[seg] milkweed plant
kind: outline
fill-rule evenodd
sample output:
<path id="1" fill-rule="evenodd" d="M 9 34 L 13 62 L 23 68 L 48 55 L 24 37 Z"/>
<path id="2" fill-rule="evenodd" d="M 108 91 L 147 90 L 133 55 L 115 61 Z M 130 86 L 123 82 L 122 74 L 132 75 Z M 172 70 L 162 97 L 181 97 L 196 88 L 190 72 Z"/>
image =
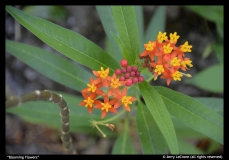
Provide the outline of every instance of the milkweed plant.
<path id="1" fill-rule="evenodd" d="M 112 150 L 112 154 L 134 154 L 138 153 L 133 145 L 130 128 L 132 123 L 136 124 L 138 137 L 140 141 L 143 154 L 180 154 L 184 153 L 195 154 L 203 154 L 203 152 L 190 144 L 185 139 L 193 136 L 197 138 L 208 138 L 217 144 L 223 144 L 223 117 L 208 102 L 216 101 L 212 98 L 201 98 L 191 97 L 169 88 L 171 83 L 179 83 L 184 79 L 191 79 L 193 75 L 189 73 L 193 66 L 193 61 L 189 56 L 194 46 L 186 40 L 177 44 L 181 37 L 177 31 L 170 33 L 164 31 L 164 23 L 165 19 L 164 6 L 160 6 L 154 16 L 162 16 L 162 20 L 154 25 L 161 25 L 161 29 L 152 31 L 154 36 L 150 37 L 150 31 L 146 31 L 148 39 L 144 38 L 142 10 L 141 6 L 96 6 L 96 8 L 112 50 L 106 52 L 96 44 L 79 34 L 48 21 L 29 14 L 10 6 L 6 6 L 6 10 L 14 19 L 45 43 L 67 57 L 84 66 L 76 65 L 71 61 L 39 48 L 10 40 L 6 40 L 6 51 L 47 77 L 63 85 L 80 92 L 80 96 L 67 94 L 49 90 L 41 91 L 37 90 L 20 97 L 12 97 L 6 102 L 7 112 L 17 114 L 30 122 L 44 123 L 58 129 L 60 115 L 61 115 L 61 139 L 67 153 L 78 153 L 73 147 L 78 144 L 73 142 L 69 133 L 94 133 L 104 138 L 117 137 Z M 153 81 L 162 81 L 166 86 L 155 86 Z M 36 114 L 46 110 L 41 117 Z M 27 113 L 26 110 L 31 110 L 32 115 Z M 50 118 L 49 111 L 54 114 Z M 60 114 L 57 105 L 61 108 Z"/>

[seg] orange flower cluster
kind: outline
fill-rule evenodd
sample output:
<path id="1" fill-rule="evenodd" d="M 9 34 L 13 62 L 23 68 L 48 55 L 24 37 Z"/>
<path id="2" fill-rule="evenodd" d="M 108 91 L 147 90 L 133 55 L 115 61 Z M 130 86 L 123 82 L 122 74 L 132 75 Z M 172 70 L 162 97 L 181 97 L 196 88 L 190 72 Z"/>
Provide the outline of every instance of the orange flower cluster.
<path id="1" fill-rule="evenodd" d="M 144 46 L 145 50 L 139 55 L 140 59 L 144 59 L 143 67 L 147 67 L 150 72 L 154 71 L 154 79 L 155 81 L 160 74 L 162 79 L 163 78 L 167 79 L 167 85 L 169 85 L 172 79 L 176 81 L 181 81 L 181 77 L 184 75 L 188 77 L 192 77 L 191 76 L 190 74 L 185 74 L 177 70 L 181 69 L 181 70 L 185 71 L 189 69 L 189 67 L 193 67 L 192 62 L 189 58 L 185 58 L 184 52 L 191 52 L 192 45 L 189 45 L 187 41 L 182 45 L 178 46 L 180 47 L 175 46 L 179 37 L 180 37 L 175 31 L 174 34 L 170 34 L 170 41 L 166 35 L 166 32 L 162 33 L 163 32 L 159 32 L 156 41 L 150 41 L 146 44 L 144 44 Z"/>
<path id="2" fill-rule="evenodd" d="M 128 106 L 133 103 L 132 102 L 136 100 L 136 98 L 129 96 L 126 95 L 127 91 L 127 87 L 125 85 L 126 81 L 120 81 L 118 77 L 117 79 L 115 72 L 112 76 L 108 76 L 109 72 L 109 68 L 108 67 L 105 71 L 103 67 L 102 66 L 100 71 L 92 71 L 95 76 L 97 77 L 96 79 L 90 78 L 90 83 L 86 85 L 89 86 L 81 91 L 84 98 L 85 99 L 78 104 L 78 105 L 87 107 L 89 113 L 92 113 L 93 108 L 99 109 L 103 111 L 101 117 L 104 118 L 107 114 L 108 112 L 117 113 L 118 113 L 116 109 L 123 105 L 125 110 L 130 111 L 130 107 Z M 103 87 L 108 88 L 107 94 L 103 91 L 100 89 Z M 99 96 L 103 97 L 103 101 L 101 101 L 97 99 Z M 123 85 L 124 89 L 120 90 L 120 86 L 121 88 Z"/>

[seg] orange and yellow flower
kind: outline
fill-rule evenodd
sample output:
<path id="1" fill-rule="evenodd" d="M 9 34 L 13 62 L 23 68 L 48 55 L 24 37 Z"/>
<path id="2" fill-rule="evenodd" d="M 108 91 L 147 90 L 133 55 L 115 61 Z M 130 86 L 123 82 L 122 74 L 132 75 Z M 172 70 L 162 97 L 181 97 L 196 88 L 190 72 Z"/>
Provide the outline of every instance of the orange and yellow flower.
<path id="1" fill-rule="evenodd" d="M 115 109 L 113 105 L 114 101 L 109 101 L 109 100 L 108 96 L 104 96 L 104 103 L 101 103 L 103 102 L 97 104 L 97 105 L 94 106 L 95 108 L 103 110 L 102 111 L 101 118 L 104 118 L 107 114 L 109 112 L 116 113 L 114 114 L 118 113 L 116 109 Z"/>
<path id="2" fill-rule="evenodd" d="M 124 109 L 128 111 L 130 111 L 130 109 L 129 105 L 133 103 L 132 102 L 136 100 L 136 98 L 131 96 L 127 96 L 126 94 L 127 90 L 126 86 L 122 91 L 122 93 L 118 87 L 116 94 L 115 92 L 113 95 L 115 99 L 114 100 L 114 108 L 119 108 L 122 104 L 124 108 Z"/>
<path id="3" fill-rule="evenodd" d="M 93 71 L 95 70 L 92 71 L 95 76 L 97 77 L 96 81 L 102 81 L 103 86 L 107 88 L 109 87 L 110 83 L 109 81 L 110 77 L 108 76 L 109 72 L 109 68 L 108 67 L 105 71 L 103 67 L 99 68 L 102 70 L 98 71 Z"/>
<path id="4" fill-rule="evenodd" d="M 118 88 L 125 85 L 126 81 L 119 81 L 119 78 L 117 78 L 115 72 L 111 78 L 110 89 L 108 91 L 108 96 L 110 96 L 114 93 L 115 93 Z"/>
<path id="5" fill-rule="evenodd" d="M 90 93 L 94 96 L 96 97 L 97 93 L 98 94 L 102 96 L 103 96 L 106 94 L 101 90 L 100 89 L 102 86 L 103 85 L 102 82 L 97 81 L 99 80 L 94 80 L 91 76 L 90 78 L 90 83 L 86 85 L 89 87 L 84 89 L 83 88 L 82 93 Z"/>
<path id="6" fill-rule="evenodd" d="M 172 33 L 170 33 L 170 39 L 166 36 L 166 32 L 163 33 L 159 31 L 156 41 L 150 41 L 146 44 L 144 44 L 145 50 L 140 54 L 140 58 L 146 58 L 148 62 L 148 56 L 150 59 L 150 66 L 146 66 L 148 67 L 152 70 L 153 67 L 154 77 L 155 81 L 160 74 L 162 79 L 163 78 L 167 79 L 167 85 L 169 85 L 172 79 L 176 81 L 180 81 L 182 76 L 184 75 L 188 77 L 191 77 L 191 75 L 179 72 L 180 69 L 184 71 L 188 70 L 191 67 L 193 67 L 192 62 L 189 58 L 186 58 L 184 53 L 187 52 L 191 52 L 192 45 L 189 45 L 187 41 L 184 44 L 177 47 L 176 44 L 180 36 L 175 31 L 172 35 Z"/>
<path id="7" fill-rule="evenodd" d="M 88 112 L 91 113 L 92 113 L 93 107 L 95 105 L 101 103 L 100 101 L 95 99 L 97 95 L 95 94 L 90 94 L 90 95 L 89 97 L 88 93 L 82 93 L 82 94 L 84 98 L 85 99 L 78 104 L 80 106 L 84 106 L 88 108 Z"/>

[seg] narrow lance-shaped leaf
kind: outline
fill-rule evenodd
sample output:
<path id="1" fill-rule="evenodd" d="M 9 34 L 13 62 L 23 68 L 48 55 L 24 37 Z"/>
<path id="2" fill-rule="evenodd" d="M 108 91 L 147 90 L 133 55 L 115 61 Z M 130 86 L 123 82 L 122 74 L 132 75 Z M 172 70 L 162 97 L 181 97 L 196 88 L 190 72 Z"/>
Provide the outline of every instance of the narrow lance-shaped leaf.
<path id="1" fill-rule="evenodd" d="M 204 154 L 204 152 L 195 146 L 196 145 L 190 144 L 191 143 L 185 141 L 185 139 L 179 138 L 178 137 L 178 141 L 179 149 L 181 154 Z"/>
<path id="2" fill-rule="evenodd" d="M 209 137 L 222 144 L 223 144 L 223 117 L 193 98 L 183 94 L 164 87 L 155 87 L 155 88 L 159 94 L 160 94 L 164 101 L 165 105 L 169 112 L 171 114 L 177 118 L 182 122 L 191 128 Z"/>
<path id="3" fill-rule="evenodd" d="M 17 21 L 30 31 L 44 42 L 61 53 L 77 62 L 90 68 L 94 70 L 98 70 L 102 67 L 106 68 L 110 68 L 111 73 L 113 73 L 115 69 L 119 67 L 119 63 L 112 57 L 103 50 L 97 45 L 84 37 L 77 33 L 59 26 L 55 24 L 45 20 L 25 13 L 11 6 L 7 6 L 6 9 Z"/>
<path id="4" fill-rule="evenodd" d="M 128 122 L 127 118 L 124 125 L 125 126 L 124 129 L 123 133 L 118 136 L 118 138 L 117 138 L 112 150 L 112 154 L 137 154 L 136 150 L 135 149 L 132 144 L 130 136 L 128 133 L 128 124 L 127 120 Z"/>
<path id="5" fill-rule="evenodd" d="M 111 45 L 114 50 L 116 54 L 112 55 L 116 57 L 119 62 L 122 58 L 122 55 L 117 44 L 112 37 L 111 32 L 117 36 L 118 36 L 118 34 L 115 24 L 114 19 L 112 13 L 111 6 L 96 6 L 96 9 L 100 18 L 101 21 L 106 34 L 109 40 L 107 41 L 110 41 Z M 112 53 L 107 52 L 110 54 Z"/>
<path id="6" fill-rule="evenodd" d="M 6 40 L 6 51 L 16 57 L 20 60 L 28 65 L 45 76 L 57 82 L 70 88 L 75 90 L 80 91 L 85 88 L 86 88 L 87 82 L 89 83 L 89 79 L 92 74 L 91 74 L 86 70 L 61 57 L 41 49 L 28 45 L 8 40 Z"/>
<path id="7" fill-rule="evenodd" d="M 114 18 L 115 23 L 117 31 L 122 42 L 125 46 L 124 46 L 128 52 L 128 61 L 130 65 L 133 65 L 139 53 L 139 41 L 137 25 L 135 11 L 133 7 L 134 6 L 112 6 L 112 11 Z"/>
<path id="8" fill-rule="evenodd" d="M 159 31 L 163 32 L 165 31 L 166 15 L 166 7 L 164 6 L 158 6 L 157 9 L 151 19 L 146 31 L 145 36 L 145 43 L 147 43 L 149 41 L 154 41 L 157 37 Z"/>
<path id="9" fill-rule="evenodd" d="M 143 49 L 143 45 L 144 41 L 143 43 L 144 39 L 143 41 L 144 35 L 144 22 L 143 11 L 142 6 L 134 6 L 134 8 L 136 15 L 136 19 L 138 31 L 139 37 L 139 41 L 140 53 Z"/>
<path id="10" fill-rule="evenodd" d="M 165 105 L 160 95 L 150 84 L 145 81 L 142 82 L 138 84 L 138 85 L 142 95 L 147 107 L 149 110 L 155 121 L 163 135 L 167 143 L 172 154 L 179 154 L 177 141 L 175 130 L 169 113 L 165 106 Z"/>
<path id="11" fill-rule="evenodd" d="M 191 84 L 196 86 L 200 88 L 211 92 L 222 93 L 223 93 L 224 89 L 224 81 L 223 72 L 224 68 L 223 63 L 219 64 L 216 64 L 206 69 L 205 69 L 198 73 L 190 79 L 188 79 L 185 81 L 187 84 Z"/>
<path id="12" fill-rule="evenodd" d="M 166 143 L 164 138 L 154 119 L 150 113 L 147 107 L 140 102 L 137 109 L 136 118 L 138 130 L 138 134 L 141 142 L 142 150 L 144 154 L 167 154 L 168 152 Z"/>
<path id="13" fill-rule="evenodd" d="M 197 97 L 193 98 L 195 99 L 206 106 L 207 107 L 209 108 L 223 117 L 224 117 L 224 100 L 223 98 L 209 97 Z"/>
<path id="14" fill-rule="evenodd" d="M 111 34 L 113 38 L 118 46 L 122 53 L 122 57 L 124 57 L 121 59 L 125 59 L 128 61 L 128 65 L 130 61 L 131 61 L 129 55 L 129 54 L 125 46 L 119 37 L 114 34 L 111 32 Z"/>

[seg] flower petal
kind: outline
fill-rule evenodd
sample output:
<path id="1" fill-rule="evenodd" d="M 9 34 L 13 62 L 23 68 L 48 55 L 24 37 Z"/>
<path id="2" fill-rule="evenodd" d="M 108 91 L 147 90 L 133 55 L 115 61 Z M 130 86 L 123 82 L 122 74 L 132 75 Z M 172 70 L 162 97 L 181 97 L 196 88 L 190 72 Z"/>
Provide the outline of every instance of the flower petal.
<path id="1" fill-rule="evenodd" d="M 115 102 L 114 108 L 118 108 L 123 104 L 121 102 L 117 102 L 116 104 Z"/>
<path id="2" fill-rule="evenodd" d="M 130 112 L 130 107 L 128 106 L 124 106 L 124 109 Z"/>
<path id="3" fill-rule="evenodd" d="M 106 78 L 104 79 L 103 80 L 103 86 L 107 88 L 109 87 L 110 83 Z"/>
<path id="4" fill-rule="evenodd" d="M 99 77 L 99 76 L 98 72 L 93 70 L 94 71 L 92 71 L 95 76 L 98 77 Z"/>
<path id="5" fill-rule="evenodd" d="M 83 101 L 82 101 L 77 105 L 81 106 L 85 106 L 86 103 Z"/>
<path id="6" fill-rule="evenodd" d="M 114 108 L 112 108 L 111 107 L 110 112 L 117 114 L 118 113 L 116 109 Z"/>
<path id="7" fill-rule="evenodd" d="M 91 115 L 93 108 L 94 107 L 86 107 L 88 108 L 88 111 Z"/>
<path id="8" fill-rule="evenodd" d="M 106 115 L 107 113 L 104 109 L 102 112 L 101 118 L 104 118 Z"/>

